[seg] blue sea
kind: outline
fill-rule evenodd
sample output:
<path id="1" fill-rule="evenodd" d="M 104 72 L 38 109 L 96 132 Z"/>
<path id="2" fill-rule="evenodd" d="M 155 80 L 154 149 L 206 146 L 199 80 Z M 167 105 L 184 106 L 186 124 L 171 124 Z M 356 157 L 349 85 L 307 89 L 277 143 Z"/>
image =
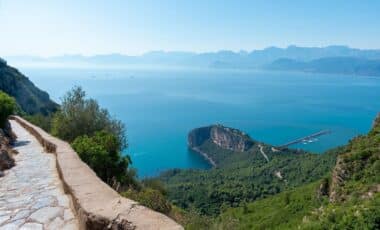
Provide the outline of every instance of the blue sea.
<path id="1" fill-rule="evenodd" d="M 124 151 L 132 157 L 133 167 L 137 169 L 139 177 L 153 176 L 164 170 L 172 168 L 209 168 L 208 163 L 200 156 L 189 151 L 187 147 L 187 135 L 190 130 L 196 127 L 219 123 L 243 130 L 254 139 L 277 145 L 325 129 L 332 130 L 331 134 L 319 137 L 315 142 L 295 145 L 294 148 L 300 148 L 317 153 L 321 153 L 330 148 L 344 144 L 354 136 L 368 132 L 376 115 L 380 110 L 380 78 L 372 77 L 282 72 L 247 71 L 239 70 L 134 68 L 126 69 L 75 69 L 53 68 L 20 68 L 36 85 L 50 94 L 53 99 L 59 102 L 64 93 L 76 85 L 82 86 L 90 97 L 97 99 L 102 106 L 108 109 L 113 116 L 126 123 L 129 148 Z"/>

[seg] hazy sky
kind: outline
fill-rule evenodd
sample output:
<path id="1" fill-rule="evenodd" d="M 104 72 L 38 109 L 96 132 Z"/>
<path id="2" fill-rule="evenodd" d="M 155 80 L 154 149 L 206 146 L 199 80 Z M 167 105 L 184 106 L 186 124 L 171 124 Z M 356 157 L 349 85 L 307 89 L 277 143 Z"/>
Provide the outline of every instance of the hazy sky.
<path id="1" fill-rule="evenodd" d="M 66 54 L 83 54 L 87 55 L 105 53 L 139 54 L 152 50 L 214 51 L 222 49 L 239 50 L 260 49 L 269 46 L 278 46 L 283 47 L 293 44 L 301 46 L 324 46 L 334 44 L 340 44 L 360 48 L 380 48 L 380 0 L 341 0 L 295 1 L 267 0 L 259 1 L 249 0 L 245 1 L 231 0 L 153 0 L 149 1 L 139 0 L 134 1 L 120 0 L 0 0 L 0 56 L 15 55 L 42 55 L 46 56 Z"/>

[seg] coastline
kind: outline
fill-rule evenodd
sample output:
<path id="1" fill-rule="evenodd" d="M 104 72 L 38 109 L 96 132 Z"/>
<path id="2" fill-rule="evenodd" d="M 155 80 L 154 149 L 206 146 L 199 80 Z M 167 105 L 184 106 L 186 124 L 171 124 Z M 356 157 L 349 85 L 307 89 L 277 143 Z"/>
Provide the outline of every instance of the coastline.
<path id="1" fill-rule="evenodd" d="M 204 152 L 202 151 L 197 147 L 189 147 L 191 150 L 203 156 L 213 168 L 217 167 L 217 165 L 213 159 Z"/>

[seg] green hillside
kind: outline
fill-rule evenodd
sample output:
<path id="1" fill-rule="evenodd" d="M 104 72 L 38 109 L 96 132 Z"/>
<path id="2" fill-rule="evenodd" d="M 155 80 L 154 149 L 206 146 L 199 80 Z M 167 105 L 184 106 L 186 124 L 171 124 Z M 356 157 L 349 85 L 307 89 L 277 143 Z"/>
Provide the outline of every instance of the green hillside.
<path id="1" fill-rule="evenodd" d="M 276 149 L 272 146 L 267 144 L 252 140 L 253 144 L 248 150 L 243 152 L 227 150 L 220 147 L 208 139 L 198 148 L 202 151 L 205 152 L 214 159 L 218 166 L 210 170 L 196 170 L 192 169 L 184 170 L 177 169 L 168 171 L 162 174 L 159 178 L 167 186 L 169 199 L 176 205 L 187 210 L 194 210 L 203 215 L 216 216 L 228 207 L 238 207 L 246 203 L 272 196 L 282 191 L 288 190 L 304 184 L 316 181 L 326 175 L 331 170 L 335 163 L 337 152 L 341 149 L 336 149 L 323 154 L 313 154 L 291 149 Z M 262 154 L 261 150 L 268 156 L 269 163 Z"/>
<path id="2" fill-rule="evenodd" d="M 38 88 L 26 77 L 16 69 L 8 65 L 4 60 L 0 59 L 0 90 L 15 98 L 18 104 L 25 113 L 30 114 L 39 114 L 47 115 L 57 110 L 58 109 L 58 105 L 50 99 L 48 94 Z"/>
<path id="3" fill-rule="evenodd" d="M 380 229 L 380 118 L 377 118 L 372 129 L 368 135 L 358 137 L 352 140 L 338 157 L 337 163 L 329 177 L 325 179 L 299 187 L 259 201 L 249 203 L 237 208 L 229 208 L 218 217 L 212 227 L 218 229 L 336 229 Z M 233 228 L 227 227 L 233 223 Z"/>

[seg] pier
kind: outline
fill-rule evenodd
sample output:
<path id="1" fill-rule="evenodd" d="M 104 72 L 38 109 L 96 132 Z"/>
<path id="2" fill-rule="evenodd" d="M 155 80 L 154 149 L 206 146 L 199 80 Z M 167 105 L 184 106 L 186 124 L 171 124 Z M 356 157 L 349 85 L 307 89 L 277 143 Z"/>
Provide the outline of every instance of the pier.
<path id="1" fill-rule="evenodd" d="M 302 142 L 310 140 L 310 139 L 318 137 L 323 135 L 330 134 L 331 132 L 331 130 L 322 130 L 320 131 L 307 136 L 296 139 L 292 141 L 286 143 L 282 145 L 278 146 L 278 148 L 285 148 L 291 145 L 297 144 Z"/>

